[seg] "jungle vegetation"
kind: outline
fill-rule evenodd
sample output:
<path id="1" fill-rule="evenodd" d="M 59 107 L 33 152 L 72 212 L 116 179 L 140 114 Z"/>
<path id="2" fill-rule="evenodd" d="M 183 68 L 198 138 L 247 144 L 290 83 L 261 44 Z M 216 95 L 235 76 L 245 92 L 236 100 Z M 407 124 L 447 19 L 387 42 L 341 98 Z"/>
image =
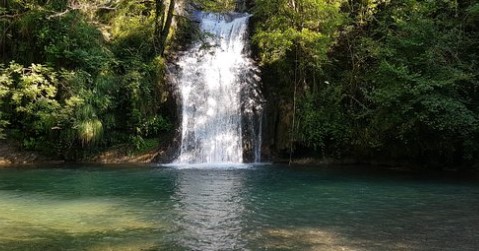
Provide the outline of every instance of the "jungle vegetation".
<path id="1" fill-rule="evenodd" d="M 348 158 L 363 160 L 402 160 L 427 166 L 472 166 L 478 162 L 479 152 L 479 105 L 479 2 L 474 0 L 406 0 L 402 1 L 386 0 L 257 0 L 254 9 L 256 23 L 253 39 L 259 52 L 265 85 L 271 89 L 267 92 L 283 104 L 282 114 L 291 114 L 291 131 L 290 150 L 294 156 L 309 155 L 339 159 Z"/>
<path id="2" fill-rule="evenodd" d="M 93 150 L 115 144 L 126 143 L 140 149 L 147 139 L 158 137 L 161 132 L 173 129 L 167 112 L 162 111 L 162 106 L 168 95 L 165 79 L 165 61 L 163 57 L 172 20 L 172 9 L 160 1 L 125 1 L 53 0 L 49 1 L 35 0 L 4 0 L 0 10 L 0 23 L 1 33 L 0 48 L 2 56 L 0 68 L 1 128 L 0 136 L 19 140 L 25 149 L 40 151 L 70 159 L 76 159 Z"/>
<path id="3" fill-rule="evenodd" d="M 273 147 L 277 152 L 294 157 L 312 156 L 322 158 L 374 160 L 404 160 L 423 165 L 474 166 L 479 157 L 479 2 L 474 0 L 252 0 L 242 2 L 243 7 L 253 14 L 251 37 L 255 57 L 262 70 L 264 92 L 269 101 L 279 105 L 279 113 L 288 130 L 278 136 L 286 139 L 287 144 L 274 143 Z M 0 15 L 0 136 L 18 140 L 26 148 L 74 159 L 94 150 L 122 143 L 141 148 L 150 139 L 162 141 L 160 134 L 176 131 L 174 110 L 168 102 L 170 92 L 166 78 L 167 65 L 175 51 L 187 42 L 194 32 L 188 19 L 177 11 L 182 0 L 1 0 Z M 193 5 L 207 10 L 224 12 L 235 10 L 236 0 L 195 0 Z"/>

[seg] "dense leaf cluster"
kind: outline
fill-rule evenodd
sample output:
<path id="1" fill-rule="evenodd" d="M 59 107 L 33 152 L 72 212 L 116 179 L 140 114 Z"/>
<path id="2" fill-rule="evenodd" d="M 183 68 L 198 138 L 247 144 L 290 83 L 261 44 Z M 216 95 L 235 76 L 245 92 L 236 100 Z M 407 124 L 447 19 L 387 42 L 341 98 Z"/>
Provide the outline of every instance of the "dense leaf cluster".
<path id="1" fill-rule="evenodd" d="M 144 1 L 76 1 L 41 1 L 37 0 L 19 1 L 4 1 L 0 13 L 0 50 L 2 55 L 0 69 L 0 136 L 14 138 L 23 142 L 23 146 L 28 149 L 47 151 L 52 154 L 60 154 L 67 158 L 76 158 L 79 153 L 118 143 L 131 143 L 140 148 L 143 138 L 155 138 L 162 132 L 170 129 L 170 122 L 160 111 L 167 94 L 165 84 L 165 60 L 154 51 L 153 41 L 154 31 L 154 1 Z"/>
<path id="2" fill-rule="evenodd" d="M 295 121 L 290 126 L 293 130 L 292 143 L 297 152 L 306 148 L 323 157 L 350 157 L 366 160 L 406 160 L 420 164 L 461 165 L 468 166 L 477 163 L 479 151 L 478 137 L 479 129 L 478 91 L 479 83 L 479 3 L 475 1 L 442 0 L 438 1 L 409 0 L 403 1 L 375 0 L 363 1 L 327 0 L 280 0 L 268 1 L 256 0 L 256 12 L 257 22 L 254 38 L 260 54 L 267 86 L 279 93 L 277 98 L 286 103 L 296 112 Z"/>

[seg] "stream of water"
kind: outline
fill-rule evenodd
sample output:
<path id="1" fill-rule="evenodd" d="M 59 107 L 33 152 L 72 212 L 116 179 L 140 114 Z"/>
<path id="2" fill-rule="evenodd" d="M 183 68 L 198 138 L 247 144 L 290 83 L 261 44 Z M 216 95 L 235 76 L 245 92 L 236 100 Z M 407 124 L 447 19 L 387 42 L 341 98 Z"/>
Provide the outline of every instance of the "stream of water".
<path id="1" fill-rule="evenodd" d="M 194 44 L 179 57 L 178 64 L 180 68 L 176 81 L 181 94 L 182 112 L 182 128 L 181 153 L 175 163 L 243 163 L 245 141 L 251 147 L 250 152 L 254 155 L 251 159 L 255 161 L 260 161 L 261 151 L 261 113 L 262 107 L 256 100 L 259 95 L 255 89 L 254 85 L 256 81 L 254 74 L 256 68 L 250 58 L 248 44 L 248 26 L 249 14 L 233 13 L 222 14 L 197 12 L 201 34 L 199 41 Z"/>

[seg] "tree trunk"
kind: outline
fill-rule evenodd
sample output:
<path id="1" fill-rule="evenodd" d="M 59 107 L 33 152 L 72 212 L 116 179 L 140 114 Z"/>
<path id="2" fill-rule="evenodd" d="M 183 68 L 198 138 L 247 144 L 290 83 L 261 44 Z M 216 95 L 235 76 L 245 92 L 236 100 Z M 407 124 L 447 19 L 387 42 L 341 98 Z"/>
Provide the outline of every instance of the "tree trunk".
<path id="1" fill-rule="evenodd" d="M 159 55 L 163 55 L 165 50 L 167 38 L 168 38 L 169 33 L 173 19 L 175 6 L 175 0 L 170 0 L 169 8 L 168 11 L 166 21 L 161 32 L 160 39 L 159 49 L 158 51 Z"/>
<path id="2" fill-rule="evenodd" d="M 154 47 L 157 54 L 161 54 L 163 53 L 159 53 L 161 47 L 161 35 L 163 27 L 164 21 L 164 16 L 165 8 L 163 2 L 163 0 L 156 0 L 155 3 L 155 21 L 154 42 Z"/>

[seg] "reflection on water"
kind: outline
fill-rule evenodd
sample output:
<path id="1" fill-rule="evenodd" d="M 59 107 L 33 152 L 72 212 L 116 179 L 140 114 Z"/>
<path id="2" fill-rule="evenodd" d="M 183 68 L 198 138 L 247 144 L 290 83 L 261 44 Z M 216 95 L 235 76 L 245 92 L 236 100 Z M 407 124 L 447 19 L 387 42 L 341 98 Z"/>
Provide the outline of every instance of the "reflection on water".
<path id="1" fill-rule="evenodd" d="M 260 166 L 236 168 L 215 166 L 212 170 L 203 167 L 183 168 L 93 168 L 65 169 L 0 170 L 0 250 L 375 250 L 479 250 L 479 185 L 476 181 L 468 182 L 445 179 L 423 179 L 404 173 L 357 172 L 349 170 L 294 168 Z"/>
<path id="2" fill-rule="evenodd" d="M 178 240 L 188 249 L 207 250 L 244 249 L 244 244 L 241 240 L 242 224 L 242 216 L 244 212 L 244 206 L 242 202 L 242 192 L 244 192 L 241 175 L 231 175 L 234 170 L 221 170 L 213 173 L 207 170 L 186 170 L 177 176 L 177 189 L 171 199 L 178 202 L 175 209 L 180 217 L 179 223 L 182 229 L 182 239 Z"/>

